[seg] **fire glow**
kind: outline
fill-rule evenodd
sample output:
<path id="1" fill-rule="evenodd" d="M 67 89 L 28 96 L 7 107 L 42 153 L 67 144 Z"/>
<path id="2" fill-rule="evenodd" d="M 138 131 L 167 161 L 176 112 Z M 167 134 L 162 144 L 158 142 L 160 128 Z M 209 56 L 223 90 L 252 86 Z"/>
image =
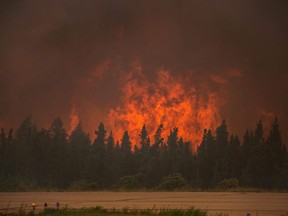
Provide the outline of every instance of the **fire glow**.
<path id="1" fill-rule="evenodd" d="M 201 143 L 204 129 L 210 129 L 214 130 L 219 124 L 221 120 L 219 112 L 220 108 L 219 93 L 214 91 L 205 90 L 201 91 L 191 84 L 184 83 L 185 77 L 174 77 L 168 70 L 162 69 L 156 71 L 154 78 L 149 80 L 143 72 L 140 63 L 134 62 L 131 67 L 130 71 L 124 73 L 120 82 L 121 93 L 116 106 L 109 109 L 102 119 L 107 131 L 112 130 L 115 141 L 121 141 L 124 132 L 128 131 L 133 146 L 139 145 L 139 134 L 143 125 L 145 124 L 148 134 L 153 144 L 155 132 L 161 123 L 163 125 L 162 136 L 166 141 L 172 129 L 178 127 L 178 136 L 191 143 L 191 149 L 196 151 L 196 147 Z M 84 106 L 74 101 L 70 114 L 70 129 L 68 133 L 70 135 L 79 123 L 81 116 L 79 118 L 79 107 L 81 107 L 81 111 L 87 113 L 91 121 L 88 128 L 93 139 L 94 132 L 99 123 L 92 120 L 99 115 L 89 106 Z M 103 70 L 97 71 L 97 73 L 106 74 L 108 70 L 106 66 Z M 92 81 L 88 80 L 90 85 L 86 85 L 86 91 L 88 91 Z M 95 85 L 102 80 L 97 78 L 95 81 Z"/>
<path id="2" fill-rule="evenodd" d="M 79 123 L 79 118 L 78 111 L 75 104 L 72 107 L 70 115 L 70 128 L 68 132 L 68 135 L 71 135 L 72 133 L 76 128 Z"/>
<path id="3" fill-rule="evenodd" d="M 200 143 L 203 135 L 203 129 L 215 129 L 220 121 L 218 95 L 214 92 L 207 95 L 202 95 L 193 87 L 186 87 L 170 75 L 169 71 L 162 69 L 155 74 L 155 80 L 149 82 L 142 72 L 142 68 L 138 65 L 133 68 L 128 74 L 123 86 L 121 100 L 117 107 L 110 110 L 108 117 L 108 125 L 113 132 L 115 139 L 120 141 L 124 131 L 128 131 L 133 145 L 139 142 L 139 133 L 144 123 L 146 127 L 149 135 L 153 142 L 153 136 L 159 125 L 163 124 L 162 136 L 166 139 L 170 132 L 174 127 L 178 127 L 179 132 L 178 135 L 186 141 L 191 142 L 191 146 L 194 151 Z"/>

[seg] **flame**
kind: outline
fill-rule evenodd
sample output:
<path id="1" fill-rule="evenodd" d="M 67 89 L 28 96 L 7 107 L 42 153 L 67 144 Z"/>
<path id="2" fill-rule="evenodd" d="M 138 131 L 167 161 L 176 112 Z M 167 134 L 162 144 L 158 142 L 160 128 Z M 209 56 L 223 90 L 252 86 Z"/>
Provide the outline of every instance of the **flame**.
<path id="1" fill-rule="evenodd" d="M 179 131 L 178 135 L 187 141 L 192 142 L 191 147 L 195 150 L 196 146 L 200 144 L 203 134 L 203 129 L 208 128 L 215 129 L 220 121 L 218 96 L 215 92 L 209 93 L 205 96 L 200 94 L 194 87 L 185 87 L 181 82 L 171 75 L 169 71 L 164 69 L 159 70 L 156 74 L 156 79 L 154 82 L 150 81 L 143 75 L 141 66 L 136 64 L 127 76 L 123 85 L 123 96 L 119 105 L 115 108 L 111 109 L 108 115 L 108 121 L 116 140 L 120 140 L 124 131 L 128 131 L 133 144 L 137 144 L 139 140 L 139 131 L 145 123 L 149 135 L 152 139 L 157 128 L 160 124 L 164 125 L 162 136 L 166 139 L 173 127 L 178 127 Z"/>
<path id="2" fill-rule="evenodd" d="M 77 110 L 75 103 L 72 107 L 70 114 L 70 128 L 68 132 L 68 136 L 70 136 L 75 129 L 79 123 L 78 108 Z"/>
<path id="3" fill-rule="evenodd" d="M 273 123 L 275 119 L 275 117 L 279 116 L 277 114 L 277 113 L 270 111 L 269 111 L 262 109 L 258 109 L 258 119 L 261 119 L 263 126 L 263 128 L 264 134 L 268 135 L 270 130 L 271 123 Z M 251 121 L 251 126 L 253 125 L 254 128 L 255 121 L 254 121 L 252 125 L 252 123 Z"/>

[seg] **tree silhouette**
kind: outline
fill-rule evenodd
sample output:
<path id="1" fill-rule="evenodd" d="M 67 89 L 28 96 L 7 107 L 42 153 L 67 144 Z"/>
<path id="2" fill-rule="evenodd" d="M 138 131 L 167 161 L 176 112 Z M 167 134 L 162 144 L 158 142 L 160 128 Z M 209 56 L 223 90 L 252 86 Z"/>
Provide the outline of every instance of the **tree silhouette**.
<path id="1" fill-rule="evenodd" d="M 129 175 L 133 174 L 134 170 L 135 163 L 133 163 L 133 157 L 131 147 L 131 143 L 130 138 L 128 134 L 128 131 L 125 131 L 121 140 L 120 154 L 121 156 L 120 162 L 121 166 L 121 176 Z"/>
<path id="2" fill-rule="evenodd" d="M 216 130 L 216 141 L 215 139 L 216 146 L 215 144 L 216 150 L 216 155 L 215 166 L 213 176 L 214 185 L 224 179 L 228 174 L 228 134 L 227 126 L 225 120 L 224 119 L 222 123 Z"/>
<path id="3" fill-rule="evenodd" d="M 281 186 L 281 182 L 280 177 L 282 177 L 283 167 L 285 159 L 286 150 L 282 143 L 281 133 L 280 133 L 278 120 L 277 117 L 271 126 L 270 132 L 266 142 L 265 148 L 267 157 L 266 172 L 266 187 L 271 188 L 277 187 L 275 188 L 277 188 Z"/>
<path id="4" fill-rule="evenodd" d="M 113 187 L 135 188 L 139 187 L 150 188 L 158 188 L 164 179 L 175 180 L 170 176 L 181 176 L 190 187 L 205 188 L 225 187 L 232 182 L 234 186 L 239 184 L 239 180 L 241 186 L 271 189 L 288 189 L 288 156 L 285 146 L 282 142 L 278 119 L 273 122 L 268 137 L 264 135 L 262 121 L 258 122 L 254 130 L 247 130 L 244 136 L 242 145 L 237 135 L 229 135 L 226 122 L 224 120 L 215 131 L 205 129 L 202 140 L 195 153 L 190 150 L 191 143 L 185 141 L 182 137 L 178 137 L 178 127 L 173 128 L 168 137 L 162 137 L 163 124 L 160 124 L 155 132 L 152 144 L 144 124 L 139 133 L 139 143 L 135 146 L 133 151 L 128 131 L 124 132 L 120 143 L 114 141 L 112 130 L 106 138 L 106 131 L 102 121 L 95 132 L 96 138 L 92 145 L 89 136 L 84 131 L 80 122 L 68 137 L 61 118 L 55 118 L 48 129 L 38 129 L 29 116 L 20 125 L 13 138 L 12 129 L 7 133 L 3 128 L 0 132 L 0 190 L 32 190 L 36 187 L 64 189 L 71 188 L 78 190 L 90 190 L 109 189 Z"/>

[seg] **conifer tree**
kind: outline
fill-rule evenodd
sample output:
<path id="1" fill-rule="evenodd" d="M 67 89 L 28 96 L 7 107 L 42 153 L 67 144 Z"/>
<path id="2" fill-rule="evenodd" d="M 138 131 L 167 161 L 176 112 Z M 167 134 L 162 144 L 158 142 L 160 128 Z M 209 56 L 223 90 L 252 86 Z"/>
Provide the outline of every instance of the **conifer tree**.
<path id="1" fill-rule="evenodd" d="M 154 142 L 150 149 L 150 158 L 147 167 L 148 167 L 147 176 L 148 176 L 147 183 L 147 187 L 154 187 L 161 181 L 163 177 L 165 172 L 164 164 L 164 155 L 162 150 L 161 152 L 161 149 L 164 143 L 164 139 L 162 136 L 163 124 L 160 124 L 157 129 L 154 135 Z"/>
<path id="2" fill-rule="evenodd" d="M 142 127 L 141 131 L 139 135 L 140 139 L 140 150 L 141 154 L 146 156 L 148 153 L 150 145 L 150 138 L 148 137 L 148 133 L 146 129 L 145 125 L 145 123 Z"/>
<path id="3" fill-rule="evenodd" d="M 239 180 L 241 171 L 241 148 L 240 141 L 237 135 L 236 136 L 232 135 L 231 135 L 229 143 L 228 154 L 228 164 L 229 168 L 228 173 L 228 178 L 235 178 Z"/>
<path id="4" fill-rule="evenodd" d="M 93 154 L 92 158 L 93 158 L 91 162 L 93 163 L 92 168 L 94 173 L 93 177 L 93 181 L 97 183 L 99 188 L 103 188 L 104 184 L 105 184 L 104 179 L 105 181 L 105 175 L 107 175 L 106 170 L 106 152 L 105 147 L 106 135 L 106 131 L 103 123 L 101 121 L 98 127 L 98 130 L 95 131 L 96 137 L 92 147 L 92 154 Z"/>
<path id="5" fill-rule="evenodd" d="M 270 188 L 276 187 L 277 188 L 281 187 L 281 182 L 280 178 L 282 177 L 283 170 L 285 158 L 286 150 L 283 144 L 282 143 L 281 133 L 280 133 L 278 120 L 277 117 L 271 126 L 271 128 L 266 143 L 266 147 L 267 161 L 265 173 L 267 174 L 266 179 L 267 177 L 267 187 Z"/>
<path id="6" fill-rule="evenodd" d="M 148 133 L 144 124 L 139 135 L 140 139 L 140 147 L 138 155 L 136 151 L 135 152 L 136 157 L 137 155 L 137 160 L 139 164 L 138 167 L 138 173 L 141 174 L 142 178 L 141 180 L 140 178 L 141 183 L 143 186 L 147 186 L 147 179 L 148 165 L 150 154 L 149 149 L 150 151 L 150 138 L 148 137 Z"/>
<path id="7" fill-rule="evenodd" d="M 34 157 L 34 152 L 36 152 L 37 146 L 38 148 L 36 141 L 35 143 L 35 138 L 37 133 L 37 129 L 35 124 L 33 122 L 31 117 L 28 117 L 23 121 L 18 129 L 17 128 L 16 135 L 16 141 L 15 139 L 16 150 L 15 155 L 16 153 L 15 170 L 15 175 L 17 176 L 21 176 L 25 178 L 33 178 L 33 174 L 35 173 L 37 164 Z M 29 157 L 26 156 L 28 155 Z"/>
<path id="8" fill-rule="evenodd" d="M 216 147 L 216 160 L 213 180 L 214 178 L 214 183 L 217 183 L 225 178 L 228 174 L 228 134 L 229 136 L 227 126 L 225 120 L 223 120 L 221 125 L 216 129 L 216 141 L 215 139 Z"/>
<path id="9" fill-rule="evenodd" d="M 169 166 L 170 174 L 177 172 L 179 172 L 179 160 L 177 160 L 179 155 L 178 152 L 179 152 L 178 149 L 178 129 L 176 126 L 174 129 L 170 131 L 170 136 L 169 134 L 167 143 L 168 151 L 168 162 Z"/>
<path id="10" fill-rule="evenodd" d="M 129 131 L 125 131 L 121 140 L 120 154 L 121 156 L 120 162 L 121 166 L 121 176 L 130 175 L 134 173 L 134 165 L 133 157 L 132 153 L 131 146 L 132 145 L 130 139 L 128 132 Z"/>
<path id="11" fill-rule="evenodd" d="M 67 152 L 67 134 L 62 122 L 61 118 L 56 118 L 52 123 L 50 129 L 51 142 L 49 145 L 49 153 L 47 166 L 48 174 L 47 181 L 48 179 L 48 187 L 55 187 L 63 188 L 67 187 L 67 178 L 66 167 L 68 166 L 67 161 L 68 156 L 67 155 L 66 150 Z"/>
<path id="12" fill-rule="evenodd" d="M 114 184 L 115 184 L 119 176 L 119 163 L 118 161 L 114 138 L 113 135 L 112 131 L 111 130 L 107 139 L 106 150 L 106 173 L 104 186 L 106 187 L 110 187 Z"/>
<path id="13" fill-rule="evenodd" d="M 79 122 L 79 123 L 71 134 L 69 138 L 70 143 L 69 141 L 68 154 L 68 160 L 69 166 L 67 167 L 68 171 L 69 169 L 68 176 L 70 176 L 70 182 L 74 180 L 81 179 L 82 179 L 87 171 L 85 168 L 86 164 L 86 159 L 89 153 L 90 149 L 90 139 L 89 135 L 84 132 L 82 128 L 81 122 Z"/>
<path id="14" fill-rule="evenodd" d="M 211 186 L 209 185 L 215 184 L 213 181 L 213 172 L 215 171 L 216 161 L 216 150 L 215 141 L 213 136 L 211 130 L 206 130 L 205 128 L 201 144 L 200 145 L 197 149 L 196 165 L 196 186 L 198 187 L 207 188 Z"/>
<path id="15" fill-rule="evenodd" d="M 8 147 L 7 143 L 7 139 L 6 135 L 4 131 L 4 128 L 1 129 L 0 138 L 0 162 L 1 174 L 1 178 L 3 178 L 5 173 L 7 157 L 7 149 Z"/>
<path id="16" fill-rule="evenodd" d="M 182 137 L 180 137 L 179 142 L 179 171 L 186 180 L 190 181 L 192 177 L 192 169 L 194 164 L 193 163 L 192 156 L 192 152 L 190 148 L 190 144 L 189 142 L 185 142 Z"/>
<path id="17" fill-rule="evenodd" d="M 242 159 L 241 178 L 241 182 L 242 182 L 244 186 L 249 186 L 250 188 L 253 184 L 252 176 L 251 172 L 251 168 L 252 164 L 251 159 L 253 157 L 254 147 L 254 135 L 252 131 L 246 130 L 243 141 L 241 157 Z"/>

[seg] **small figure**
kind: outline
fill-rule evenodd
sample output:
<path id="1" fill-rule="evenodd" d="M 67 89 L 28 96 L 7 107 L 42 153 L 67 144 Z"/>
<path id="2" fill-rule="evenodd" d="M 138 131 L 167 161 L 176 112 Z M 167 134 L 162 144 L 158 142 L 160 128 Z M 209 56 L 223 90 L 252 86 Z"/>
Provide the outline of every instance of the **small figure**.
<path id="1" fill-rule="evenodd" d="M 56 204 L 56 208 L 59 209 L 60 205 L 60 203 L 58 201 Z"/>
<path id="2" fill-rule="evenodd" d="M 32 208 L 34 212 L 36 208 L 36 204 L 34 203 L 32 203 Z"/>
<path id="3" fill-rule="evenodd" d="M 46 201 L 44 204 L 44 209 L 47 209 L 48 205 Z"/>

